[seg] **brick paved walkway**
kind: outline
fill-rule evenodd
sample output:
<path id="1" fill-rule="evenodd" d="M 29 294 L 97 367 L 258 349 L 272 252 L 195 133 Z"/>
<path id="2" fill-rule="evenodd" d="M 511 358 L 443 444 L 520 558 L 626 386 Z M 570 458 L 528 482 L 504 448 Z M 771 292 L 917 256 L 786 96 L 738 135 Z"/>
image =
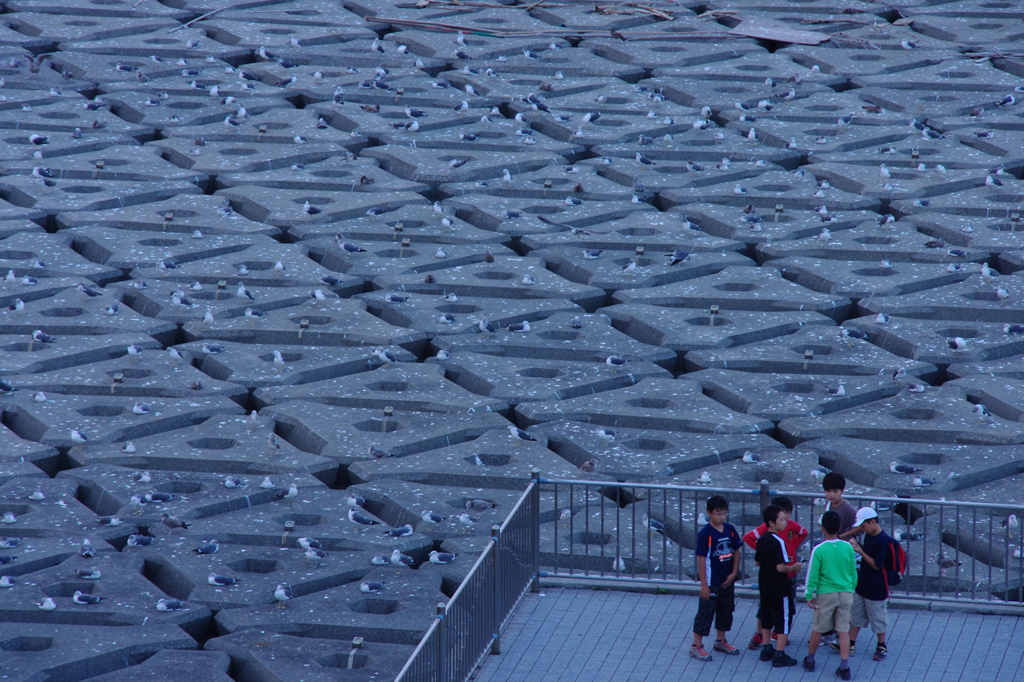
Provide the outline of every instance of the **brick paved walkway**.
<path id="1" fill-rule="evenodd" d="M 716 682 L 779 681 L 834 681 L 839 655 L 819 648 L 816 673 L 805 673 L 800 667 L 776 671 L 757 660 L 757 654 L 744 648 L 754 629 L 755 600 L 738 599 L 731 641 L 744 649 L 742 655 L 730 658 L 715 652 L 713 661 L 704 664 L 687 656 L 697 597 L 572 589 L 547 589 L 542 596 L 528 594 L 502 639 L 502 655 L 489 657 L 476 676 L 476 682 L 640 682 L 712 680 Z M 866 630 L 851 661 L 854 679 L 876 682 L 928 681 L 926 682 L 1024 680 L 1024 618 L 892 609 L 890 613 L 889 656 L 883 663 L 872 662 L 874 636 Z M 810 610 L 800 607 L 788 652 L 797 657 L 804 655 L 810 631 Z"/>

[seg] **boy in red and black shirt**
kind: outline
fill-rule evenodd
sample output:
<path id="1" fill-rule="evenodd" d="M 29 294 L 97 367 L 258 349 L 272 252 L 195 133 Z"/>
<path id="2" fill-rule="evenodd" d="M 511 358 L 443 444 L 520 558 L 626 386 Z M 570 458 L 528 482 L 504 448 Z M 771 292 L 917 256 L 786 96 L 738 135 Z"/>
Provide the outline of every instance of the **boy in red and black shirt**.
<path id="1" fill-rule="evenodd" d="M 789 518 L 793 510 L 793 503 L 788 497 L 779 496 L 772 499 L 771 504 L 781 508 L 786 513 L 787 523 L 784 531 L 779 534 L 785 543 L 790 565 L 795 564 L 799 547 L 805 542 L 809 534 L 807 529 Z M 746 533 L 742 539 L 751 549 L 756 549 L 758 539 L 767 532 L 767 525 L 763 523 L 756 528 Z M 762 646 L 761 621 L 760 608 L 757 614 L 757 631 L 748 644 L 748 649 L 755 650 Z M 792 593 L 795 601 L 796 579 L 794 576 L 792 583 Z"/>

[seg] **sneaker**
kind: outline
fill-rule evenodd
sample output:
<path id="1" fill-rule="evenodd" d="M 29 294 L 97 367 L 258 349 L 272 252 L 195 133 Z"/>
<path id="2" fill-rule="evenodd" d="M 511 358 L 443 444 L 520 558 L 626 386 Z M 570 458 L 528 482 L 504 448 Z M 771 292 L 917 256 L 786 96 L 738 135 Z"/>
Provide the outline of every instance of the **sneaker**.
<path id="1" fill-rule="evenodd" d="M 759 656 L 759 660 L 765 662 L 772 661 L 775 655 L 774 649 L 770 646 L 762 646 L 762 648 Z"/>
<path id="2" fill-rule="evenodd" d="M 689 652 L 690 657 L 702 661 L 711 661 L 712 657 L 703 646 L 691 645 Z"/>
<path id="3" fill-rule="evenodd" d="M 821 644 L 831 646 L 837 650 L 838 644 L 838 636 L 833 632 L 828 633 L 823 633 L 821 640 Z"/>
<path id="4" fill-rule="evenodd" d="M 777 651 L 772 660 L 772 667 L 774 668 L 789 667 L 796 666 L 798 662 L 796 659 L 788 655 L 783 651 Z"/>
<path id="5" fill-rule="evenodd" d="M 849 667 L 845 668 L 837 668 L 836 675 L 839 679 L 844 680 L 851 680 L 851 672 Z"/>
<path id="6" fill-rule="evenodd" d="M 815 672 L 815 662 L 810 660 L 806 656 L 802 661 L 802 666 L 805 671 L 810 672 Z"/>
<path id="7" fill-rule="evenodd" d="M 831 649 L 837 652 L 840 652 L 840 645 L 838 641 L 829 644 Z M 852 656 L 855 652 L 855 642 L 851 641 L 850 645 L 849 654 Z"/>
<path id="8" fill-rule="evenodd" d="M 762 636 L 760 632 L 756 632 L 752 637 L 748 645 L 748 650 L 755 650 L 762 646 L 763 640 Z"/>
<path id="9" fill-rule="evenodd" d="M 740 651 L 738 648 L 733 646 L 726 641 L 716 639 L 713 648 L 716 651 L 722 652 L 728 655 L 739 655 Z"/>
<path id="10" fill-rule="evenodd" d="M 885 659 L 887 652 L 887 647 L 884 645 L 878 645 L 874 654 L 871 660 L 878 661 L 882 661 Z"/>

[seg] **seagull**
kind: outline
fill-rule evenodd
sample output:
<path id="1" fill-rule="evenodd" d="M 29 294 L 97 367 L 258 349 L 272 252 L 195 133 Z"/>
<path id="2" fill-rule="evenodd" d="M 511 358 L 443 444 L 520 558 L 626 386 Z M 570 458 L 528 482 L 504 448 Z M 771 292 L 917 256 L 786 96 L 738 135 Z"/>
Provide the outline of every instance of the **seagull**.
<path id="1" fill-rule="evenodd" d="M 479 499 L 473 499 L 465 502 L 465 509 L 478 512 L 483 512 L 495 508 L 495 505 L 485 500 Z"/>
<path id="2" fill-rule="evenodd" d="M 230 489 L 240 487 L 242 484 L 242 479 L 237 476 L 226 476 L 223 482 L 223 487 Z"/>
<path id="3" fill-rule="evenodd" d="M 151 406 L 149 404 L 141 403 L 136 402 L 132 409 L 133 414 L 139 415 L 143 415 L 150 414 L 152 410 Z"/>
<path id="4" fill-rule="evenodd" d="M 375 525 L 379 525 L 379 522 L 371 519 L 355 510 L 355 508 L 350 508 L 347 515 L 350 521 L 357 524 L 370 526 Z"/>
<path id="5" fill-rule="evenodd" d="M 368 454 L 376 459 L 380 459 L 390 457 L 390 453 L 372 445 L 368 449 Z"/>
<path id="6" fill-rule="evenodd" d="M 82 605 L 86 605 L 97 604 L 105 598 L 94 596 L 90 594 L 86 594 L 80 591 L 76 591 L 74 594 L 72 599 L 75 604 Z"/>
<path id="7" fill-rule="evenodd" d="M 935 479 L 928 477 L 915 476 L 913 479 L 913 483 L 915 487 L 925 487 L 931 485 L 935 483 Z"/>
<path id="8" fill-rule="evenodd" d="M 519 441 L 536 441 L 536 439 L 524 430 L 520 429 L 514 425 L 508 425 L 507 428 L 510 438 Z"/>
<path id="9" fill-rule="evenodd" d="M 917 533 L 909 532 L 905 532 L 900 529 L 895 529 L 892 535 L 893 539 L 898 542 L 907 541 L 917 541 L 922 539 L 922 535 Z"/>
<path id="10" fill-rule="evenodd" d="M 706 471 L 703 471 L 699 477 L 697 482 L 704 484 L 710 484 L 712 481 L 710 474 Z"/>
<path id="11" fill-rule="evenodd" d="M 908 475 L 924 471 L 907 464 L 900 463 L 896 461 L 892 461 L 889 466 L 889 469 L 892 473 Z"/>
<path id="12" fill-rule="evenodd" d="M 189 529 L 191 525 L 175 517 L 173 517 L 166 513 L 162 513 L 162 522 L 164 525 L 172 530 L 179 528 Z"/>
<path id="13" fill-rule="evenodd" d="M 443 522 L 445 518 L 428 510 L 421 513 L 421 519 L 426 522 L 437 524 Z"/>
<path id="14" fill-rule="evenodd" d="M 658 520 L 650 518 L 645 512 L 642 517 L 642 522 L 645 528 L 647 528 L 652 533 L 658 533 L 667 538 L 665 524 Z"/>
<path id="15" fill-rule="evenodd" d="M 71 441 L 76 445 L 81 445 L 86 444 L 87 440 L 86 436 L 76 429 L 72 429 L 70 436 Z"/>
<path id="16" fill-rule="evenodd" d="M 746 451 L 741 459 L 746 463 L 757 463 L 761 460 L 761 456 L 757 453 Z"/>
<path id="17" fill-rule="evenodd" d="M 198 554 L 203 555 L 216 553 L 219 549 L 219 545 L 216 539 L 200 544 L 194 551 Z"/>
<path id="18" fill-rule="evenodd" d="M 49 597 L 45 597 L 41 602 L 37 603 L 37 605 L 41 610 L 46 611 L 52 611 L 56 609 L 56 605 L 53 599 Z"/>
<path id="19" fill-rule="evenodd" d="M 97 523 L 100 525 L 113 526 L 119 526 L 122 522 L 116 514 L 112 516 L 102 516 L 97 519 Z"/>
<path id="20" fill-rule="evenodd" d="M 55 337 L 49 335 L 45 333 L 40 330 L 35 330 L 32 335 L 33 341 L 41 343 L 51 343 L 55 341 Z"/>
<path id="21" fill-rule="evenodd" d="M 595 432 L 598 438 L 606 442 L 610 442 L 614 441 L 617 435 L 617 432 L 613 430 L 604 428 L 599 428 L 595 430 Z"/>
<path id="22" fill-rule="evenodd" d="M 523 275 L 521 280 L 521 284 L 529 286 L 536 283 L 533 277 L 528 273 Z"/>
<path id="23" fill-rule="evenodd" d="M 398 358 L 394 355 L 382 347 L 378 347 L 372 351 L 372 355 L 380 359 L 385 364 L 398 362 Z"/>
<path id="24" fill-rule="evenodd" d="M 95 550 L 91 544 L 88 538 L 83 540 L 83 541 L 79 551 L 80 556 L 87 558 L 95 557 Z"/>
<path id="25" fill-rule="evenodd" d="M 15 537 L 8 538 L 4 537 L 0 539 L 0 548 L 11 549 L 17 547 L 21 542 L 21 538 Z"/>
<path id="26" fill-rule="evenodd" d="M 682 249 L 678 249 L 670 254 L 666 256 L 672 259 L 668 265 L 673 266 L 681 262 L 690 260 L 692 254 Z"/>
<path id="27" fill-rule="evenodd" d="M 376 594 L 382 591 L 384 583 L 380 582 L 364 581 L 360 585 L 360 591 L 364 593 L 369 593 Z"/>
<path id="28" fill-rule="evenodd" d="M 468 530 L 472 530 L 472 529 L 476 522 L 468 513 L 461 513 L 457 518 L 460 523 Z"/>
<path id="29" fill-rule="evenodd" d="M 889 315 L 884 313 L 879 313 L 874 320 L 876 324 L 885 324 L 889 322 Z"/>
<path id="30" fill-rule="evenodd" d="M 612 355 L 606 358 L 605 363 L 609 368 L 616 369 L 622 367 L 627 363 L 627 360 L 617 356 Z"/>
<path id="31" fill-rule="evenodd" d="M 386 531 L 382 534 L 384 535 L 395 538 L 411 536 L 414 531 L 410 523 L 402 526 Z"/>
<path id="32" fill-rule="evenodd" d="M 852 340 L 867 340 L 867 334 L 859 329 L 849 328 L 841 328 L 841 336 L 845 341 L 849 342 Z"/>
<path id="33" fill-rule="evenodd" d="M 394 549 L 390 557 L 390 563 L 396 566 L 400 566 L 404 565 L 409 567 L 413 567 L 415 562 L 413 558 L 404 554 L 398 549 Z"/>
<path id="34" fill-rule="evenodd" d="M 302 537 L 297 540 L 298 545 L 305 550 L 310 548 L 319 550 L 323 550 L 323 546 L 320 542 L 313 538 L 306 537 Z"/>
<path id="35" fill-rule="evenodd" d="M 282 584 L 278 584 L 274 592 L 274 597 L 278 604 L 278 608 L 286 608 L 286 602 L 294 597 L 289 586 Z"/>
<path id="36" fill-rule="evenodd" d="M 184 602 L 180 600 L 162 598 L 157 601 L 156 610 L 161 612 L 165 612 L 179 610 L 183 608 Z"/>
<path id="37" fill-rule="evenodd" d="M 1020 527 L 1020 523 L 1018 518 L 1015 514 L 1011 514 L 1004 520 L 999 524 L 1007 529 L 1008 534 L 1011 534 L 1015 531 Z"/>
<path id="38" fill-rule="evenodd" d="M 524 333 L 530 331 L 530 326 L 528 321 L 525 320 L 521 323 L 514 323 L 507 325 L 506 329 L 511 332 L 516 333 Z"/>
<path id="39" fill-rule="evenodd" d="M 440 552 L 435 550 L 431 550 L 429 559 L 430 563 L 439 564 L 446 564 L 451 563 L 458 556 L 452 553 Z"/>
<path id="40" fill-rule="evenodd" d="M 947 344 L 951 349 L 958 350 L 966 350 L 967 346 L 967 342 L 964 338 L 960 337 L 956 337 L 947 340 Z"/>
<path id="41" fill-rule="evenodd" d="M 211 355 L 214 354 L 218 354 L 224 351 L 223 347 L 217 344 L 204 343 L 202 346 L 202 353 Z"/>
<path id="42" fill-rule="evenodd" d="M 0 588 L 12 588 L 17 582 L 15 577 L 5 575 L 0 577 Z"/>
<path id="43" fill-rule="evenodd" d="M 842 397 L 846 395 L 845 387 L 841 382 L 836 388 L 831 387 L 827 388 L 827 393 L 834 396 L 838 397 Z"/>

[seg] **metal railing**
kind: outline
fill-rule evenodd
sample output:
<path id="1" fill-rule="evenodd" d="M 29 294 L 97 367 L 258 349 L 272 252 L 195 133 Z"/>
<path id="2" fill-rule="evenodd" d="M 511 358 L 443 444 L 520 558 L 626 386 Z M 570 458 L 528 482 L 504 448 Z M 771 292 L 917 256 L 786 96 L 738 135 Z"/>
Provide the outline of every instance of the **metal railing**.
<path id="1" fill-rule="evenodd" d="M 538 589 L 539 567 L 538 541 L 539 521 L 539 472 L 535 471 L 533 479 L 503 523 L 492 527 L 491 539 L 447 604 L 438 603 L 436 618 L 396 678 L 396 682 L 464 682 L 488 653 L 499 654 L 501 633 L 519 602 L 529 589 Z"/>
<path id="2" fill-rule="evenodd" d="M 731 489 L 575 480 L 545 480 L 535 470 L 528 486 L 501 526 L 493 526 L 491 539 L 447 604 L 438 604 L 436 618 L 396 678 L 396 682 L 464 682 L 488 653 L 499 654 L 501 633 L 527 590 L 539 591 L 539 578 L 596 579 L 627 584 L 697 585 L 695 535 L 704 524 L 705 502 L 712 495 L 723 495 L 730 503 L 730 521 L 742 535 L 761 524 L 761 512 L 773 496 L 784 494 L 794 503 L 792 518 L 811 532 L 798 557 L 805 560 L 822 537 L 818 521 L 826 503 L 815 491 L 771 491 L 766 481 L 757 489 Z M 874 506 L 884 530 L 901 544 L 908 556 L 904 580 L 890 590 L 893 597 L 951 603 L 1020 604 L 1024 601 L 1024 561 L 1020 557 L 1024 541 L 1024 506 L 1003 504 L 851 495 L 845 497 L 855 506 Z M 742 547 L 739 588 L 757 589 L 757 573 L 752 551 Z"/>
<path id="3" fill-rule="evenodd" d="M 722 495 L 730 502 L 730 521 L 742 535 L 762 523 L 761 513 L 771 497 L 784 494 L 795 504 L 792 518 L 810 531 L 808 542 L 800 548 L 800 559 L 809 558 L 811 548 L 823 539 L 818 521 L 826 506 L 821 492 L 769 490 L 767 482 L 757 489 L 726 489 L 706 487 L 624 484 L 579 480 L 554 481 L 542 479 L 541 577 L 596 578 L 613 581 L 697 584 L 695 541 L 698 530 L 705 525 L 705 502 L 712 495 Z M 890 590 L 893 597 L 933 601 L 1020 604 L 1024 599 L 1024 560 L 1020 559 L 1024 540 L 1024 505 L 850 495 L 845 496 L 855 507 L 874 506 L 883 529 L 903 546 L 907 559 L 905 578 Z M 738 586 L 757 589 L 757 573 L 752 551 L 743 545 Z"/>

